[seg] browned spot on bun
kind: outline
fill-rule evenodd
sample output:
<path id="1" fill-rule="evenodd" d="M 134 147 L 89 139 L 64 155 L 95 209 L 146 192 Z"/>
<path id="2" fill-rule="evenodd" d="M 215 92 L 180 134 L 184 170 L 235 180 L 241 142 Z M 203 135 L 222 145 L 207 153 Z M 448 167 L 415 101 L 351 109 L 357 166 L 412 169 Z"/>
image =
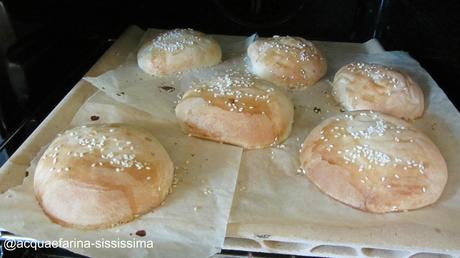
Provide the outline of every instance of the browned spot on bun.
<path id="1" fill-rule="evenodd" d="M 175 90 L 175 88 L 170 86 L 161 86 L 160 88 L 165 91 L 170 92 L 174 92 Z"/>
<path id="2" fill-rule="evenodd" d="M 134 233 L 138 236 L 142 237 L 146 236 L 146 231 L 144 230 L 139 230 Z"/>

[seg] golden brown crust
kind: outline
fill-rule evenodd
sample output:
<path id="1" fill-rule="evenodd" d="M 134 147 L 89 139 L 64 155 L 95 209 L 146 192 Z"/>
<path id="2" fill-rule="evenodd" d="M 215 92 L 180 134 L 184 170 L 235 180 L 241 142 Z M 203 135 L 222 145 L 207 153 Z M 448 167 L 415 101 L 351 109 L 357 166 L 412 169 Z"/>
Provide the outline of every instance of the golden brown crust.
<path id="1" fill-rule="evenodd" d="M 325 59 L 319 50 L 311 42 L 299 37 L 290 37 L 288 36 L 282 37 L 274 36 L 276 37 L 265 39 L 259 39 L 251 44 L 246 51 L 252 64 L 252 70 L 254 74 L 277 85 L 290 89 L 301 89 L 313 85 L 323 77 L 327 70 L 327 64 Z"/>
<path id="2" fill-rule="evenodd" d="M 423 93 L 419 86 L 406 74 L 382 65 L 361 63 L 351 63 L 341 68 L 336 74 L 333 83 L 333 94 L 336 100 L 341 103 L 347 111 L 364 110 L 372 110 L 381 112 L 405 119 L 414 119 L 423 115 L 424 107 L 424 98 Z"/>
<path id="3" fill-rule="evenodd" d="M 309 179 L 320 189 L 333 198 L 353 207 L 366 211 L 379 213 L 415 209 L 432 204 L 440 197 L 447 180 L 447 166 L 440 152 L 428 137 L 409 124 L 400 119 L 370 111 L 348 113 L 327 119 L 313 129 L 305 141 L 301 150 L 300 157 L 301 165 Z"/>
<path id="4" fill-rule="evenodd" d="M 176 117 L 185 131 L 193 136 L 236 145 L 249 149 L 266 147 L 283 141 L 289 136 L 292 125 L 294 113 L 292 103 L 283 93 L 268 86 L 259 81 L 251 81 L 250 85 L 242 86 L 233 81 L 228 85 L 222 86 L 216 81 L 211 81 L 208 86 L 190 90 L 186 93 L 176 108 Z"/>
<path id="5" fill-rule="evenodd" d="M 130 221 L 136 217 L 148 212 L 160 205 L 168 193 L 172 182 L 173 172 L 173 165 L 167 153 L 151 134 L 144 130 L 123 125 L 114 124 L 76 127 L 67 131 L 58 137 L 52 142 L 38 162 L 34 177 L 34 189 L 36 198 L 44 211 L 53 221 L 65 226 L 70 226 L 85 229 L 103 228 Z"/>
<path id="6" fill-rule="evenodd" d="M 139 67 L 147 73 L 158 76 L 165 76 L 177 72 L 184 71 L 196 68 L 210 66 L 220 63 L 222 54 L 220 46 L 213 38 L 202 33 L 191 29 L 177 29 L 165 32 L 152 39 L 144 43 L 139 50 L 137 55 Z"/>

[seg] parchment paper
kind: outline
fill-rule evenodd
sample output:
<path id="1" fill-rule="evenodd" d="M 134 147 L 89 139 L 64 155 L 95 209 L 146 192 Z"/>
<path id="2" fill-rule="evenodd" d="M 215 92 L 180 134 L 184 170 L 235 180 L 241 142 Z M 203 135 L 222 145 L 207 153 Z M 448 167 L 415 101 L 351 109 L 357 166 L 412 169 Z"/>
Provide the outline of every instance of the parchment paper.
<path id="1" fill-rule="evenodd" d="M 350 54 L 347 49 L 336 46 L 334 50 L 326 51 L 329 71 L 326 77 L 318 84 L 305 91 L 288 93 L 295 104 L 295 120 L 291 136 L 283 145 L 276 148 L 260 150 L 245 150 L 242 158 L 238 182 L 229 223 L 229 231 L 240 233 L 251 239 L 275 239 L 291 242 L 310 240 L 333 242 L 343 244 L 348 243 L 386 248 L 445 251 L 450 250 L 460 251 L 460 160 L 457 155 L 460 151 L 460 115 L 444 93 L 423 68 L 405 52 L 386 52 L 378 54 Z M 302 174 L 297 172 L 300 165 L 298 154 L 301 144 L 310 131 L 323 120 L 340 112 L 340 108 L 330 94 L 333 75 L 341 66 L 352 61 L 361 61 L 385 64 L 407 72 L 419 83 L 425 95 L 426 111 L 423 118 L 414 121 L 415 126 L 428 135 L 439 148 L 447 162 L 449 174 L 448 182 L 440 200 L 433 205 L 414 211 L 381 215 L 362 212 L 351 208 L 332 199 L 322 193 Z M 306 236 L 307 231 L 315 234 Z"/>
<path id="2" fill-rule="evenodd" d="M 151 131 L 167 150 L 176 166 L 175 172 L 177 185 L 162 206 L 130 223 L 106 230 L 85 231 L 60 227 L 50 222 L 38 205 L 33 194 L 33 174 L 35 161 L 29 170 L 30 174 L 21 186 L 15 187 L 0 196 L 0 205 L 2 209 L 0 224 L 11 232 L 41 240 L 68 239 L 94 240 L 105 239 L 126 239 L 153 240 L 155 249 L 70 249 L 77 252 L 97 257 L 105 256 L 116 257 L 183 257 L 186 253 L 188 257 L 207 257 L 219 251 L 223 242 L 241 155 L 241 149 L 234 147 L 201 140 L 186 136 L 177 128 L 153 122 L 148 114 L 114 101 L 101 92 L 91 97 L 75 116 L 72 125 L 121 122 L 142 126 Z M 139 230 L 146 230 L 146 237 L 137 237 L 134 233 Z M 90 116 L 100 116 L 96 122 L 91 122 Z"/>
<path id="3" fill-rule="evenodd" d="M 388 52 L 381 54 L 364 54 L 367 44 L 360 46 L 338 43 L 316 42 L 328 60 L 328 74 L 321 82 L 305 91 L 287 92 L 296 105 L 295 123 L 292 134 L 286 142 L 275 148 L 242 152 L 240 172 L 229 222 L 228 234 L 252 238 L 303 241 L 327 241 L 345 244 L 350 243 L 373 246 L 429 249 L 458 250 L 460 241 L 460 224 L 457 219 L 460 214 L 459 174 L 460 162 L 456 156 L 459 150 L 460 128 L 460 115 L 442 91 L 418 63 L 402 52 Z M 360 212 L 331 199 L 321 193 L 302 175 L 297 175 L 299 146 L 310 130 L 322 120 L 339 112 L 339 107 L 330 95 L 330 80 L 341 65 L 356 60 L 377 62 L 401 68 L 413 76 L 422 87 L 425 94 L 427 110 L 423 118 L 414 122 L 416 126 L 426 133 L 439 147 L 448 164 L 449 180 L 441 199 L 434 205 L 415 211 L 382 215 L 377 215 Z M 175 130 L 170 125 L 174 124 L 173 109 L 178 96 L 195 80 L 199 80 L 230 67 L 245 70 L 242 47 L 248 42 L 239 37 L 217 38 L 223 44 L 224 54 L 229 60 L 220 66 L 182 74 L 163 81 L 157 80 L 143 73 L 136 67 L 134 54 L 124 65 L 100 76 L 86 79 L 120 103 L 118 104 L 99 92 L 81 109 L 74 122 L 78 124 L 94 114 L 102 118 L 97 122 L 122 120 L 129 123 L 142 124 L 154 131 L 170 153 L 183 149 L 174 146 Z M 30 235 L 30 229 L 26 230 L 20 221 L 34 209 L 33 204 L 21 208 L 26 209 L 13 226 L 24 230 L 20 234 Z M 202 159 L 224 156 L 224 150 L 216 152 L 210 148 L 209 152 L 202 153 Z M 176 201 L 174 194 L 180 195 L 180 183 L 162 209 L 166 209 Z M 235 157 L 223 163 L 212 163 L 219 171 L 223 165 L 239 164 Z M 9 192 L 25 198 L 29 195 L 19 188 Z M 0 201 L 1 207 L 14 207 L 9 203 L 4 195 Z M 191 206 L 185 206 L 185 214 L 192 215 Z M 185 136 L 184 142 L 202 141 Z M 242 150 L 231 146 L 233 155 Z M 178 233 L 170 239 L 182 239 Z M 73 231 L 63 230 L 68 237 Z M 45 223 L 45 217 L 35 223 Z M 63 229 L 54 225 L 54 231 Z M 149 122 L 143 122 L 145 117 L 149 117 Z M 188 244 L 195 245 L 191 239 Z M 206 142 L 212 146 L 216 143 Z M 127 87 L 134 84 L 135 88 Z"/>
<path id="4" fill-rule="evenodd" d="M 340 244 L 357 244 L 363 246 L 375 246 L 384 248 L 429 250 L 440 251 L 460 249 L 460 224 L 457 220 L 460 214 L 459 196 L 458 192 L 460 181 L 457 171 L 460 165 L 456 156 L 460 149 L 458 145 L 460 137 L 460 115 L 442 91 L 423 68 L 405 52 L 391 52 L 377 53 L 370 45 L 375 42 L 371 41 L 362 45 L 326 42 L 316 42 L 328 61 L 328 73 L 318 84 L 304 91 L 286 92 L 296 106 L 295 121 L 292 133 L 286 142 L 276 147 L 262 150 L 244 150 L 242 157 L 237 189 L 235 193 L 227 234 L 231 236 L 296 242 L 313 241 L 334 242 Z M 421 86 L 425 94 L 427 110 L 423 118 L 414 122 L 416 126 L 424 132 L 438 145 L 448 164 L 449 172 L 449 181 L 441 198 L 436 204 L 416 211 L 379 215 L 361 212 L 331 199 L 322 193 L 303 176 L 296 173 L 299 167 L 298 152 L 301 144 L 311 129 L 324 119 L 340 112 L 340 107 L 330 94 L 331 87 L 330 82 L 338 68 L 352 61 L 364 61 L 385 64 L 401 69 L 410 74 Z M 175 91 L 169 96 L 161 99 L 171 112 L 167 120 L 173 120 L 174 100 L 195 81 L 204 80 L 226 70 L 245 72 L 248 68 L 245 56 L 234 54 L 230 59 L 215 67 L 198 70 L 180 75 L 174 83 Z M 138 69 L 132 60 L 112 73 L 87 79 L 97 85 L 123 85 L 123 80 L 141 78 L 150 82 L 145 88 L 155 85 L 161 92 L 161 84 L 139 74 L 133 75 L 133 70 Z M 155 115 L 151 108 L 131 103 L 135 107 Z M 235 53 L 244 53 L 240 47 L 233 47 Z M 127 102 L 123 97 L 112 94 L 123 102 Z M 136 98 L 141 99 L 146 97 L 137 94 Z"/>
<path id="5" fill-rule="evenodd" d="M 164 204 L 152 212 L 142 216 L 129 223 L 106 230 L 80 230 L 62 227 L 53 223 L 47 218 L 38 205 L 33 194 L 33 175 L 36 163 L 41 153 L 38 154 L 28 170 L 29 174 L 21 185 L 10 189 L 0 196 L 0 206 L 3 210 L 0 214 L 0 225 L 10 232 L 40 240 L 57 240 L 61 238 L 67 240 L 89 240 L 94 242 L 101 239 L 110 240 L 153 240 L 154 248 L 148 249 L 92 249 L 68 248 L 76 252 L 94 257 L 208 257 L 220 251 L 224 240 L 242 152 L 242 148 L 202 140 L 190 137 L 183 133 L 175 122 L 167 119 L 169 110 L 163 108 L 164 102 L 149 99 L 127 98 L 128 103 L 137 103 L 133 106 L 149 107 L 152 112 L 150 114 L 118 102 L 99 91 L 89 98 L 77 113 L 69 127 L 86 124 L 103 123 L 126 123 L 144 127 L 152 132 L 167 150 L 175 165 L 175 176 L 172 193 L 168 196 Z M 146 230 L 146 237 L 140 237 L 135 234 L 139 230 Z M 138 97 L 145 94 L 141 86 Z M 98 120 L 92 121 L 91 116 L 97 116 Z M 126 91 L 135 95 L 138 91 Z M 125 86 L 129 89 L 129 84 Z"/>

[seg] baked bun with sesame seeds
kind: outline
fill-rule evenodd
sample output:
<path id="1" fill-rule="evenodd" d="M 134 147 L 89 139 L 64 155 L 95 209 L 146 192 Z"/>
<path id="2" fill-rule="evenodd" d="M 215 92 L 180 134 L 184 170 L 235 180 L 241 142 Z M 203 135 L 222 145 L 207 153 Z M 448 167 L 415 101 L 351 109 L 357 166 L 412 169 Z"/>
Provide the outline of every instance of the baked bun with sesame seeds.
<path id="1" fill-rule="evenodd" d="M 137 55 L 138 65 L 144 72 L 157 76 L 165 76 L 177 72 L 185 71 L 196 68 L 212 66 L 220 63 L 222 54 L 220 45 L 212 37 L 191 29 L 175 29 L 160 34 L 152 40 L 145 42 L 139 50 Z"/>
<path id="2" fill-rule="evenodd" d="M 404 119 L 414 119 L 423 115 L 424 109 L 424 98 L 423 93 L 419 86 L 406 74 L 386 66 L 377 64 L 358 63 L 354 62 L 344 66 L 336 73 L 333 83 L 333 94 L 336 100 L 348 111 L 363 110 L 374 110 Z"/>
<path id="3" fill-rule="evenodd" d="M 289 89 L 302 89 L 314 84 L 324 76 L 327 70 L 327 63 L 321 52 L 311 42 L 299 37 L 281 36 L 275 36 L 271 38 L 263 38 L 257 40 L 250 45 L 246 51 L 252 65 L 252 72 L 256 75 L 277 85 Z"/>
<path id="4" fill-rule="evenodd" d="M 438 149 L 428 137 L 411 125 L 400 119 L 372 111 L 356 111 L 343 114 L 327 119 L 314 128 L 305 140 L 301 149 L 300 156 L 301 167 L 309 179 L 322 191 L 331 197 L 339 201 L 355 208 L 370 212 L 379 213 L 417 209 L 434 203 L 440 196 L 445 186 L 448 176 L 446 162 Z"/>
<path id="5" fill-rule="evenodd" d="M 130 221 L 137 217 L 150 211 L 161 204 L 166 197 L 171 187 L 173 176 L 173 164 L 168 154 L 159 142 L 148 131 L 124 125 L 114 124 L 76 127 L 65 132 L 53 140 L 40 159 L 35 170 L 34 181 L 34 190 L 36 198 L 44 211 L 50 218 L 54 222 L 64 226 L 86 229 L 105 228 Z"/>
<path id="6" fill-rule="evenodd" d="M 220 77 L 194 89 L 187 91 L 176 108 L 176 116 L 184 131 L 193 136 L 231 144 L 250 149 L 262 148 L 282 142 L 289 136 L 293 122 L 294 112 L 293 104 L 281 91 L 269 86 L 264 82 L 247 77 L 236 78 L 227 75 L 224 77 Z"/>

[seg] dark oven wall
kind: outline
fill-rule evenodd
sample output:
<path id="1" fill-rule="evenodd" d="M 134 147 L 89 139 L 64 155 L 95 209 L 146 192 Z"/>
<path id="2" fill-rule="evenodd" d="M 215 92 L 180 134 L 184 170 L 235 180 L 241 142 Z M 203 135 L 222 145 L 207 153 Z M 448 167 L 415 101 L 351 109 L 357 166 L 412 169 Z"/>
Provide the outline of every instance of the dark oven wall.
<path id="1" fill-rule="evenodd" d="M 386 50 L 403 50 L 408 52 L 419 61 L 422 65 L 431 75 L 448 96 L 458 109 L 460 108 L 460 94 L 458 93 L 456 77 L 460 67 L 460 1 L 451 0 L 447 1 L 411 0 L 386 0 L 382 9 L 381 19 L 376 29 L 376 38 L 378 38 Z"/>
<path id="2" fill-rule="evenodd" d="M 110 1 L 106 0 L 52 1 L 48 0 L 40 1 L 13 0 L 1 2 L 0 9 L 0 60 L 0 88 L 0 148 L 6 147 L 7 154 L 11 154 L 121 33 L 128 25 L 136 24 L 143 28 L 153 27 L 160 28 L 190 27 L 209 33 L 248 35 L 256 32 L 263 36 L 290 34 L 318 40 L 362 42 L 374 37 L 378 38 L 387 50 L 406 50 L 423 64 L 458 107 L 460 100 L 455 91 L 454 74 L 459 67 L 459 1 L 395 0 L 292 0 L 288 1 L 264 0 L 243 0 L 227 1 L 219 0 L 185 1 L 151 1 Z"/>

